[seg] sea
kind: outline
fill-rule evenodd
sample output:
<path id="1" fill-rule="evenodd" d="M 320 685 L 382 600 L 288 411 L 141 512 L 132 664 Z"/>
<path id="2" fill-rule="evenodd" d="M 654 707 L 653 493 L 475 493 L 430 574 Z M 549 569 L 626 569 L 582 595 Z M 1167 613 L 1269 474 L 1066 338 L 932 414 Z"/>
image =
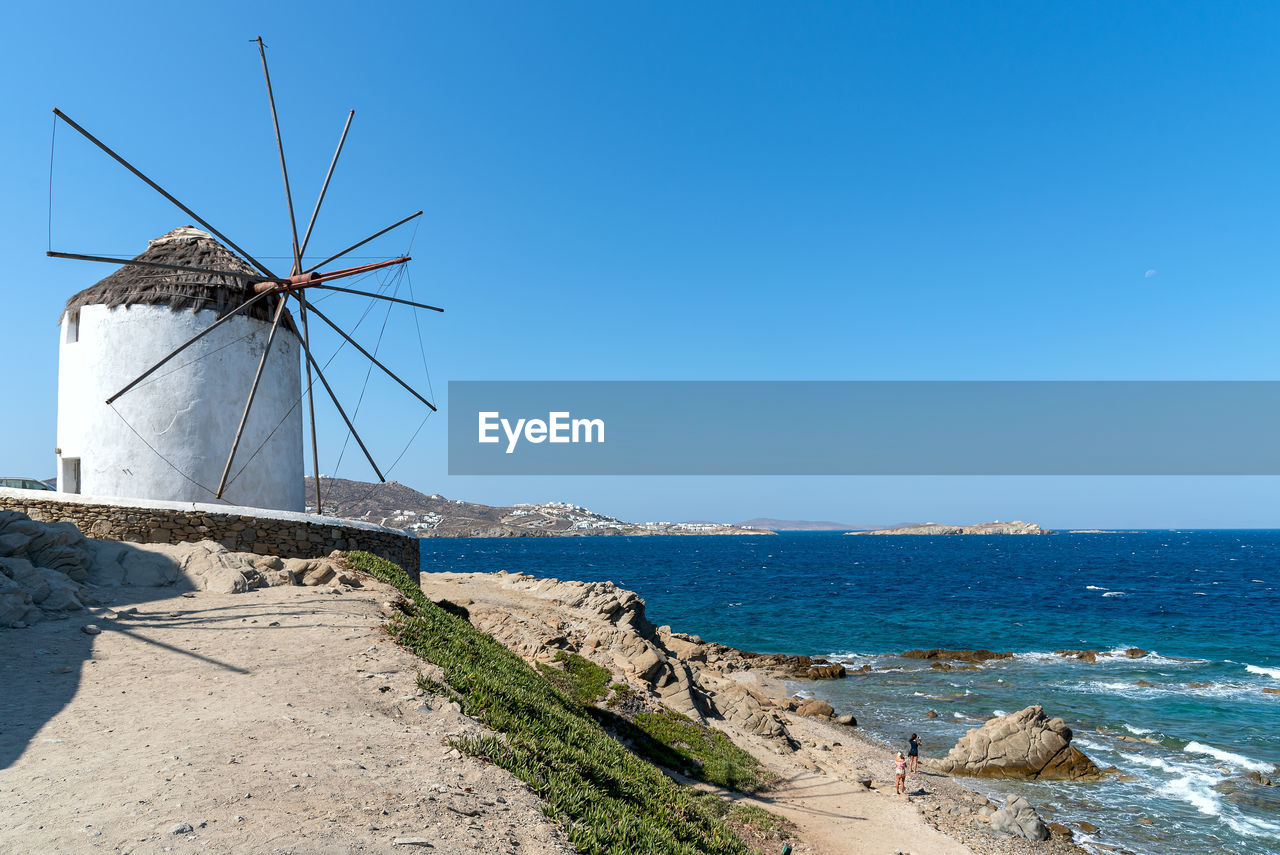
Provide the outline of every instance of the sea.
<path id="1" fill-rule="evenodd" d="M 1280 853 L 1280 789 L 1249 780 L 1251 771 L 1280 782 L 1280 695 L 1263 691 L 1280 687 L 1280 531 L 1172 530 L 1020 536 L 852 536 L 825 532 L 751 536 L 669 536 L 422 540 L 422 571 L 522 572 L 541 577 L 614 582 L 643 596 L 650 621 L 741 649 L 825 657 L 855 670 L 847 679 L 799 683 L 794 689 L 825 698 L 841 713 L 853 713 L 864 736 L 897 748 L 912 731 L 920 735 L 925 756 L 943 756 L 965 732 L 992 717 L 1036 704 L 1070 724 L 1076 745 L 1100 766 L 1117 770 L 1100 783 L 1014 783 L 971 780 L 970 785 L 991 796 L 1020 792 L 1049 820 L 1094 825 L 1096 832 L 1076 831 L 1076 841 L 1099 852 L 1115 846 L 1143 855 Z M 1015 654 L 971 670 L 937 671 L 930 663 L 898 655 L 913 648 L 987 649 Z M 1114 653 L 1091 663 L 1054 654 L 1065 648 Z M 1123 655 L 1130 647 L 1149 651 L 1137 659 Z"/>

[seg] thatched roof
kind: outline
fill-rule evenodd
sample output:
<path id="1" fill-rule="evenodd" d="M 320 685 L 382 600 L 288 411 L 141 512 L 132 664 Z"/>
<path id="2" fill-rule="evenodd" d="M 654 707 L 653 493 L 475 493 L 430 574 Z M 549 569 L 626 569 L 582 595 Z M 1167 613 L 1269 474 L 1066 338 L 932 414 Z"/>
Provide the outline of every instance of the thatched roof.
<path id="1" fill-rule="evenodd" d="M 167 305 L 172 311 L 210 309 L 221 315 L 237 307 L 254 296 L 253 284 L 266 278 L 207 233 L 187 225 L 150 241 L 147 249 L 134 260 L 158 262 L 225 272 L 229 275 L 215 275 L 142 266 L 126 265 L 68 300 L 64 312 L 74 319 L 83 305 L 101 305 L 111 307 L 138 305 Z M 271 296 L 252 306 L 246 313 L 257 319 L 270 322 L 279 298 Z M 281 324 L 296 332 L 287 310 Z"/>

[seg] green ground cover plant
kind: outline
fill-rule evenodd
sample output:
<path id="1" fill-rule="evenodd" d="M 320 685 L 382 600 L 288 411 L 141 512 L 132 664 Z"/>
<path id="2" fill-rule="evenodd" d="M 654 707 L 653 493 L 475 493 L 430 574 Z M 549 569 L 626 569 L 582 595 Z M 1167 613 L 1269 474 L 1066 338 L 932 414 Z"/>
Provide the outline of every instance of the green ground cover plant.
<path id="1" fill-rule="evenodd" d="M 512 772 L 544 800 L 544 813 L 560 823 L 572 845 L 589 855 L 747 855 L 751 850 L 734 830 L 718 798 L 675 783 L 650 763 L 625 748 L 602 728 L 584 705 L 567 695 L 497 641 L 431 602 L 402 568 L 368 553 L 347 553 L 348 565 L 394 586 L 405 599 L 404 613 L 393 617 L 386 630 L 403 646 L 442 669 L 444 682 L 467 714 L 483 722 L 495 735 L 457 739 L 454 746 Z"/>
<path id="2" fill-rule="evenodd" d="M 539 663 L 537 667 L 541 674 L 564 693 L 582 705 L 592 705 L 608 693 L 610 674 L 606 669 L 577 654 L 565 651 L 558 651 L 554 657 L 553 662 L 560 664 L 559 668 Z"/>
<path id="3" fill-rule="evenodd" d="M 667 746 L 694 767 L 691 777 L 728 789 L 743 792 L 757 792 L 767 787 L 774 777 L 764 769 L 756 758 L 732 742 L 727 735 L 716 729 L 703 725 L 676 711 L 663 707 L 656 711 L 638 713 L 632 719 L 633 724 L 655 740 Z"/>

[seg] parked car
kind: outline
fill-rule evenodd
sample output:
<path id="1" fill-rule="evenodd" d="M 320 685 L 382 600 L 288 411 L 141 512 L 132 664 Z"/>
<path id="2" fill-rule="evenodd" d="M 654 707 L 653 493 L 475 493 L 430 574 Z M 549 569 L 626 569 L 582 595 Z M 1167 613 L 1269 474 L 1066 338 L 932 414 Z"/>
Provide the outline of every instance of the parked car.
<path id="1" fill-rule="evenodd" d="M 54 490 L 54 488 L 45 482 L 36 479 L 17 477 L 0 477 L 0 487 L 35 490 Z"/>

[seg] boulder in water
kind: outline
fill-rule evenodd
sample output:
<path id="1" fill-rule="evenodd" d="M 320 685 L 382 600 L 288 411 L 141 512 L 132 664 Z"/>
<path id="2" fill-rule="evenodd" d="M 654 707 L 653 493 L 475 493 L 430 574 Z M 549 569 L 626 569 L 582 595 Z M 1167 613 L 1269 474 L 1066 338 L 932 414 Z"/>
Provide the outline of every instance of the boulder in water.
<path id="1" fill-rule="evenodd" d="M 999 652 L 983 649 L 970 650 L 934 649 L 914 649 L 903 652 L 901 656 L 905 658 L 928 660 L 945 660 L 971 662 L 981 662 L 991 660 L 1012 658 L 1013 654 L 1009 652 Z"/>
<path id="2" fill-rule="evenodd" d="M 991 719 L 981 727 L 969 730 L 943 759 L 933 764 L 938 770 L 952 774 L 986 778 L 1066 780 L 1094 780 L 1101 777 L 1101 771 L 1086 755 L 1070 745 L 1073 733 L 1060 718 L 1050 719 L 1039 705 L 1034 705 L 1017 712 Z"/>

